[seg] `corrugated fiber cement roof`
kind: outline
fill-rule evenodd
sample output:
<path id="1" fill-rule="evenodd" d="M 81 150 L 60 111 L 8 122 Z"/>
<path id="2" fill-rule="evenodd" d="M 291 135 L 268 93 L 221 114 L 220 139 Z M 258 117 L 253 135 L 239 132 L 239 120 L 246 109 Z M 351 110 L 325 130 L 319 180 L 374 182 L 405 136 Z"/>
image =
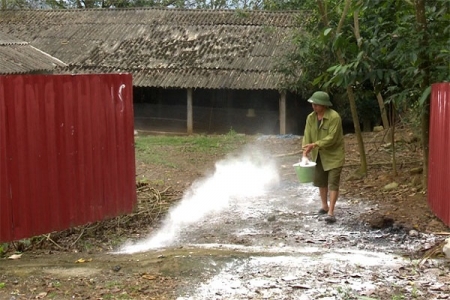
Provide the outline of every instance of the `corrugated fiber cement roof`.
<path id="1" fill-rule="evenodd" d="M 275 70 L 285 54 L 292 49 L 291 39 L 293 32 L 299 28 L 301 12 L 295 11 L 277 12 L 255 11 L 155 9 L 140 9 L 49 10 L 0 11 L 0 24 L 2 31 L 21 39 L 59 59 L 68 64 L 68 68 L 63 68 L 58 72 L 81 73 L 93 73 L 128 72 L 133 74 L 133 85 L 138 86 L 177 88 L 205 88 L 260 89 L 277 89 L 284 77 Z"/>

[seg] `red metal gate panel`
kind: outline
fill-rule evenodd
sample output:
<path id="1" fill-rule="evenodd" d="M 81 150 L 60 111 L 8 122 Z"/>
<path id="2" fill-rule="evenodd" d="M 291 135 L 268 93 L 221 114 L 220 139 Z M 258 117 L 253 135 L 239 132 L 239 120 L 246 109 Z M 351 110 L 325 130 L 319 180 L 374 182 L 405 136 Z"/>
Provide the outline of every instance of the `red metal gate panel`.
<path id="1" fill-rule="evenodd" d="M 431 209 L 439 219 L 440 219 L 448 226 L 450 226 L 450 139 L 450 83 L 439 83 L 432 86 L 430 113 L 430 129 L 429 152 L 428 196 L 428 202 Z"/>
<path id="2" fill-rule="evenodd" d="M 0 241 L 10 241 L 77 226 L 131 212 L 136 204 L 132 82 L 131 74 L 102 74 L 100 75 L 42 75 L 0 76 Z"/>
<path id="3" fill-rule="evenodd" d="M 6 103 L 3 99 L 5 98 L 5 85 L 0 81 L 0 241 L 7 241 L 12 240 L 13 234 L 11 229 L 12 223 L 12 216 L 9 185 L 9 180 L 6 167 L 7 165 L 7 158 L 6 147 L 7 143 L 6 136 Z"/>

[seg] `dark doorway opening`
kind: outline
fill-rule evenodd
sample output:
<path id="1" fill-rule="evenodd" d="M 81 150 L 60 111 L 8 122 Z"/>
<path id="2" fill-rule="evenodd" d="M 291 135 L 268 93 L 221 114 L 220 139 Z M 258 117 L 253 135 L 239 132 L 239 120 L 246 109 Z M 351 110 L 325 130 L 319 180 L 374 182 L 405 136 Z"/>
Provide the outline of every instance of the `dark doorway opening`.
<path id="1" fill-rule="evenodd" d="M 279 110 L 280 92 L 273 90 L 241 90 L 193 89 L 193 121 L 194 133 L 215 134 L 223 134 L 232 131 L 247 134 L 279 134 L 280 127 L 279 118 Z M 138 131 L 149 132 L 186 133 L 187 125 L 187 89 L 144 88 L 134 87 L 134 97 L 135 127 Z M 297 95 L 288 92 L 286 96 L 286 116 L 287 122 L 286 131 L 291 134 L 302 135 L 307 114 L 311 111 L 310 105 L 305 101 L 301 101 Z"/>

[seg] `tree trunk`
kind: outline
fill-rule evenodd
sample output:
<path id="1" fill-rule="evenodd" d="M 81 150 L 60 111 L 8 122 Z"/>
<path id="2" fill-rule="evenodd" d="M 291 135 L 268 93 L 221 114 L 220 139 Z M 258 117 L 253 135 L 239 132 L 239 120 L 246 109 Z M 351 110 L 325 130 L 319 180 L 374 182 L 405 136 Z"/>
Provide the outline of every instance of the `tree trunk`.
<path id="1" fill-rule="evenodd" d="M 428 42 L 426 34 L 427 23 L 426 19 L 425 10 L 425 0 L 415 0 L 415 5 L 417 28 L 420 37 L 421 35 L 422 37 L 420 41 L 421 45 L 421 50 L 419 53 L 419 57 L 422 62 L 419 67 L 421 71 L 425 73 L 424 79 L 421 85 L 422 90 L 425 90 L 430 85 L 429 68 L 430 63 L 427 57 L 426 52 Z M 427 186 L 428 174 L 429 136 L 430 103 L 430 96 L 424 102 L 422 111 L 421 122 L 422 135 L 423 157 L 423 170 L 422 185 L 425 190 Z"/>
<path id="2" fill-rule="evenodd" d="M 357 112 L 356 104 L 352 86 L 347 86 L 347 92 L 352 116 L 355 132 L 355 136 L 357 137 L 359 154 L 360 154 L 360 166 L 359 175 L 366 175 L 367 173 L 367 163 L 364 144 L 362 137 L 359 120 Z M 343 61 L 342 54 L 340 59 L 342 59 Z"/>
<path id="3" fill-rule="evenodd" d="M 380 110 L 381 117 L 382 119 L 382 124 L 385 130 L 389 129 L 389 127 L 390 127 L 384 102 L 383 98 L 379 92 L 376 95 Z"/>
<path id="4" fill-rule="evenodd" d="M 328 26 L 329 23 L 327 9 L 326 10 L 326 5 L 323 0 L 317 0 L 318 5 L 320 14 L 322 19 L 322 24 L 323 22 L 324 26 Z"/>
<path id="5" fill-rule="evenodd" d="M 360 161 L 361 165 L 359 171 L 359 175 L 367 175 L 367 161 L 365 151 L 364 142 L 362 137 L 359 119 L 358 117 L 356 103 L 352 86 L 346 86 L 353 122 L 355 131 L 355 135 L 357 139 L 358 143 L 358 147 L 360 155 Z M 352 0 L 346 0 L 344 8 L 336 31 L 336 35 L 338 35 L 343 27 L 344 21 L 349 10 Z M 343 56 L 340 50 L 337 50 L 336 53 L 339 61 L 341 65 L 345 65 L 345 61 Z M 356 26 L 357 30 L 354 35 L 359 35 L 358 22 L 358 12 L 356 12 L 354 16 L 354 22 Z"/>
<path id="6" fill-rule="evenodd" d="M 396 152 L 395 133 L 395 118 L 396 110 L 395 105 L 391 102 L 390 117 L 391 125 L 390 129 L 391 129 L 390 135 L 391 139 L 392 159 L 392 174 L 394 177 L 398 175 L 397 169 L 396 156 Z"/>

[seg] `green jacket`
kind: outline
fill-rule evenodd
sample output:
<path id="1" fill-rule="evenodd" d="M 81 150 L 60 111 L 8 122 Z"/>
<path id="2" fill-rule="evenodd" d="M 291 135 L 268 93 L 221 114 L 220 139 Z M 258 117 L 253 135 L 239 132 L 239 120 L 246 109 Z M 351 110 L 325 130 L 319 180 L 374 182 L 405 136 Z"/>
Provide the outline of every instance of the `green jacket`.
<path id="1" fill-rule="evenodd" d="M 332 109 L 328 108 L 325 112 L 319 127 L 316 112 L 309 114 L 306 121 L 306 125 L 302 143 L 304 145 L 312 143 L 316 143 L 318 146 L 311 151 L 312 160 L 316 162 L 319 152 L 323 167 L 325 171 L 343 166 L 345 161 L 345 155 L 344 140 L 341 117 L 337 112 Z"/>

